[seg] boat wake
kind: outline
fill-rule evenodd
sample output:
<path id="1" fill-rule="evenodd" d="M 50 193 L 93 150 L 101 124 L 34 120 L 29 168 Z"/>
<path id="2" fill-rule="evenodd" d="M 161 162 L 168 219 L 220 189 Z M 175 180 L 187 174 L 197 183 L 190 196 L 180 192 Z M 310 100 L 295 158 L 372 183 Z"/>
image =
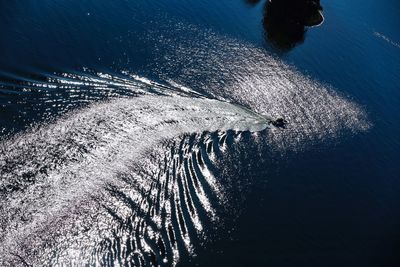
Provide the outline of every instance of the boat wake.
<path id="1" fill-rule="evenodd" d="M 218 163 L 224 155 L 234 154 L 242 135 L 249 136 L 254 144 L 266 144 L 275 149 L 298 146 L 303 143 L 337 136 L 344 131 L 358 132 L 369 128 L 364 111 L 356 104 L 323 85 L 308 78 L 258 49 L 207 33 L 195 44 L 179 40 L 180 47 L 161 51 L 174 51 L 172 55 L 160 55 L 157 80 L 167 82 L 157 82 L 126 72 L 117 75 L 91 72 L 56 74 L 33 77 L 16 77 L 4 73 L 0 75 L 0 110 L 12 118 L 0 119 L 3 135 L 0 144 L 0 232 L 0 266 L 52 266 L 56 265 L 87 266 L 123 266 L 176 265 L 181 258 L 194 256 L 199 245 L 203 245 L 213 228 L 222 226 L 220 213 L 228 209 L 236 210 L 234 202 L 246 191 L 243 181 L 229 180 L 229 169 L 243 167 L 240 160 L 225 168 Z M 273 121 L 281 116 L 288 121 L 286 129 L 275 127 Z M 172 45 L 175 41 L 161 39 L 164 45 Z M 257 155 L 257 151 L 252 150 L 245 153 Z"/>
<path id="2" fill-rule="evenodd" d="M 211 153 L 226 141 L 228 133 L 264 130 L 268 125 L 268 120 L 243 108 L 226 102 L 200 97 L 191 97 L 169 92 L 163 87 L 153 84 L 151 90 L 145 90 L 147 85 L 141 82 L 141 86 L 128 85 L 139 95 L 96 103 L 68 114 L 49 124 L 41 125 L 2 141 L 0 158 L 1 226 L 1 266 L 13 266 L 25 263 L 36 266 L 61 264 L 74 265 L 85 265 L 118 263 L 122 265 L 159 265 L 176 263 L 181 255 L 194 253 L 191 240 L 201 238 L 204 233 L 202 224 L 204 220 L 210 221 L 217 220 L 215 206 L 224 199 L 224 191 L 213 175 Z"/>

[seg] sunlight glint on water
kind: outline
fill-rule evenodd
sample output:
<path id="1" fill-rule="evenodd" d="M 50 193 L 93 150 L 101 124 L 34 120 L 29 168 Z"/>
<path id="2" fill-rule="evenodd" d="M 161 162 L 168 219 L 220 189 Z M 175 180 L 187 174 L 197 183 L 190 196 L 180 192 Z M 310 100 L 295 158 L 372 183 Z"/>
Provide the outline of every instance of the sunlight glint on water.
<path id="1" fill-rule="evenodd" d="M 200 50 L 208 43 L 200 44 L 195 56 L 183 45 L 176 52 L 176 60 L 193 59 L 196 67 L 185 71 L 186 79 L 193 82 L 193 88 L 176 77 L 168 80 L 168 69 L 159 69 L 167 83 L 163 84 L 125 71 L 118 76 L 86 71 L 76 74 L 51 75 L 41 81 L 15 81 L 15 90 L 36 91 L 45 103 L 44 113 L 39 113 L 38 123 L 30 129 L 2 141 L 1 166 L 2 218 L 1 259 L 5 266 L 25 262 L 36 265 L 67 264 L 105 264 L 136 265 L 147 264 L 174 265 L 182 258 L 196 255 L 196 244 L 207 239 L 207 230 L 211 224 L 219 225 L 219 211 L 223 205 L 228 206 L 228 193 L 212 173 L 218 166 L 212 166 L 218 159 L 218 153 L 233 153 L 224 146 L 228 137 L 240 144 L 243 131 L 261 132 L 269 138 L 263 140 L 275 149 L 297 146 L 307 140 L 332 138 L 343 130 L 360 131 L 369 126 L 360 107 L 317 82 L 301 75 L 290 67 L 250 46 L 235 44 L 233 40 L 211 36 L 207 40 L 212 43 L 217 51 L 225 48 L 224 55 L 231 55 L 230 59 L 220 57 L 220 53 L 208 55 Z M 209 72 L 210 80 L 206 85 L 194 82 L 202 67 L 218 66 L 221 79 Z M 282 116 L 290 121 L 285 130 L 268 126 L 272 120 Z M 47 121 L 50 113 L 60 113 L 59 119 Z M 227 102 L 241 103 L 250 109 Z M 171 60 L 172 68 L 177 61 Z M 218 99 L 207 98 L 210 94 Z M 251 137 L 257 142 L 256 134 Z"/>

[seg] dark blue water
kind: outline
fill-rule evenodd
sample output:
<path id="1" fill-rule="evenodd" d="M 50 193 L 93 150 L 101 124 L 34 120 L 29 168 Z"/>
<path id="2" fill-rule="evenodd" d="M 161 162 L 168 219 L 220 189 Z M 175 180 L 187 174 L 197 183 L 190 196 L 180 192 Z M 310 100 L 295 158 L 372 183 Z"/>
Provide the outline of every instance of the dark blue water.
<path id="1" fill-rule="evenodd" d="M 90 251 L 92 244 L 89 241 L 73 242 L 52 234 L 58 231 L 64 234 L 62 226 L 55 230 L 36 230 L 35 226 L 23 228 L 16 218 L 24 215 L 8 207 L 39 194 L 33 202 L 39 206 L 41 191 L 34 186 L 53 168 L 46 157 L 60 158 L 60 162 L 84 162 L 78 156 L 107 142 L 126 129 L 124 123 L 145 125 L 137 134 L 139 142 L 126 141 L 126 145 L 149 143 L 149 147 L 167 153 L 165 166 L 172 169 L 186 166 L 184 160 L 170 161 L 169 150 L 182 157 L 200 149 L 206 164 L 226 193 L 221 203 L 219 194 L 203 188 L 218 211 L 218 222 L 209 222 L 199 210 L 203 236 L 191 230 L 190 249 L 182 249 L 179 239 L 170 251 L 179 251 L 179 257 L 164 256 L 167 245 L 149 245 L 154 253 L 132 257 L 132 263 L 179 264 L 183 266 L 400 266 L 400 3 L 397 1 L 322 1 L 324 23 L 315 27 L 306 28 L 301 40 L 294 40 L 282 48 L 267 36 L 270 29 L 265 26 L 266 1 L 8 1 L 0 4 L 0 131 L 4 146 L 1 159 L 1 212 L 7 212 L 1 220 L 4 231 L 24 232 L 12 241 L 0 239 L 3 253 L 11 254 L 1 259 L 4 265 L 47 264 L 74 245 L 75 250 Z M 165 115 L 150 108 L 146 116 L 139 118 L 147 105 L 173 112 L 167 101 L 150 98 L 132 108 L 128 102 L 91 109 L 65 128 L 74 129 L 74 125 L 91 125 L 87 116 L 105 116 L 116 123 L 101 130 L 109 136 L 89 127 L 67 136 L 73 145 L 64 137 L 45 143 L 64 129 L 62 127 L 47 131 L 22 148 L 14 138 L 28 139 L 26 131 L 42 125 L 64 125 L 58 121 L 100 103 L 126 101 L 141 94 L 169 95 L 162 90 L 171 90 L 180 94 L 186 87 L 196 92 L 189 96 L 230 101 L 264 116 L 289 118 L 288 129 L 272 129 L 274 141 L 264 141 L 270 137 L 268 129 L 256 134 L 241 125 L 236 133 L 228 132 L 229 127 L 199 127 L 208 123 L 192 118 L 186 108 L 176 117 L 177 128 L 185 121 L 176 139 L 164 132 L 167 140 L 153 139 L 147 135 L 157 132 L 148 130 L 148 121 Z M 128 169 L 154 180 L 155 173 L 167 173 L 135 155 L 145 154 L 142 150 L 134 150 L 129 160 L 135 162 Z M 76 217 L 76 236 L 85 236 L 85 229 L 94 229 L 90 236 L 97 235 L 118 245 L 98 229 L 80 222 L 76 210 L 59 217 L 73 223 Z M 123 179 L 121 188 L 107 190 L 124 200 L 122 186 L 126 192 L 153 190 L 148 188 L 138 190 L 136 178 Z M 118 246 L 109 254 L 98 248 L 92 255 L 105 256 L 100 265 L 129 265 L 123 261 L 108 255 L 118 254 Z M 110 166 L 105 163 L 82 163 L 81 170 L 92 170 L 90 166 L 104 166 L 104 171 L 121 168 L 121 173 L 128 173 L 116 156 Z M 139 240 L 136 231 L 127 230 L 131 220 L 121 222 L 122 226 L 110 227 L 115 236 L 126 232 Z M 186 222 L 190 215 L 178 215 L 175 224 L 171 219 L 175 233 L 179 228 L 184 238 L 196 221 L 182 230 L 182 216 Z M 69 154 L 63 152 L 81 141 L 81 133 L 92 136 L 89 141 Z M 214 105 L 200 102 L 199 107 L 210 114 L 231 114 L 225 110 L 214 112 Z M 176 201 L 189 198 L 183 192 L 185 182 L 174 181 L 181 195 Z M 121 211 L 99 197 L 99 207 Z M 110 151 L 126 153 L 120 145 L 109 145 Z M 215 156 L 205 156 L 211 153 L 206 140 L 213 140 Z M 84 256 L 72 264 L 93 263 Z M 74 169 L 66 163 L 66 178 Z M 226 142 L 228 149 L 219 149 L 218 142 Z M 58 262 L 77 254 L 66 253 Z M 49 166 L 32 172 L 44 162 Z M 64 195 L 62 188 L 50 195 Z M 44 189 L 52 180 L 36 186 Z M 34 236 L 52 236 L 40 241 Z M 227 140 L 217 138 L 226 131 Z M 43 159 L 36 155 L 44 147 Z M 195 208 L 200 198 L 192 197 Z M 148 251 L 139 245 L 135 251 Z M 179 134 L 193 134 L 192 137 L 181 137 Z M 93 125 L 101 125 L 101 117 Z M 27 222 L 35 222 L 34 214 Z M 28 244 L 37 244 L 37 251 Z M 171 117 L 163 119 L 171 124 Z"/>

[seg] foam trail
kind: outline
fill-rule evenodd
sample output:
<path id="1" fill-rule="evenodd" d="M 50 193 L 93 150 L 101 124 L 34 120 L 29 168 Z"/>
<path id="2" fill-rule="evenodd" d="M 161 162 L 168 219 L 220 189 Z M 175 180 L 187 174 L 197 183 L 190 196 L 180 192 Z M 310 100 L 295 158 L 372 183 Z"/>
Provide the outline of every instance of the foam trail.
<path id="1" fill-rule="evenodd" d="M 169 86 L 126 72 L 118 76 L 102 73 L 85 73 L 54 75 L 39 81 L 25 80 L 13 89 L 39 96 L 40 105 L 37 121 L 45 121 L 56 113 L 60 116 L 57 120 L 36 126 L 29 130 L 1 141 L 0 166 L 0 211 L 3 215 L 0 219 L 0 262 L 2 266 L 47 265 L 115 265 L 126 266 L 157 265 L 175 265 L 183 256 L 195 254 L 194 244 L 203 238 L 205 221 L 218 221 L 218 203 L 227 204 L 229 198 L 219 180 L 214 177 L 215 163 L 228 140 L 239 141 L 242 137 L 241 131 L 259 131 L 267 127 L 271 117 L 285 117 L 289 122 L 287 129 L 269 128 L 268 137 L 274 147 L 295 147 L 311 141 L 335 137 L 346 131 L 359 132 L 369 127 L 364 110 L 358 105 L 327 86 L 305 76 L 283 62 L 248 44 L 207 32 L 198 32 L 195 28 L 177 25 L 182 34 L 173 33 L 171 38 L 154 33 L 161 40 L 153 40 L 155 44 L 168 46 L 168 55 L 161 55 L 157 65 L 159 80 L 168 81 Z M 0 85 L 9 88 L 13 81 L 5 80 Z M 248 109 L 226 102 L 240 103 Z M 74 111 L 81 103 L 85 108 Z M 216 99 L 207 99 L 204 95 L 211 95 Z M 191 34 L 191 38 L 185 38 L 185 32 Z M 199 34 L 198 40 L 192 35 Z"/>
<path id="2" fill-rule="evenodd" d="M 1 92 L 8 94 L 8 101 L 0 104 L 0 113 L 8 114 L 12 117 L 6 120 L 0 119 L 0 132 L 10 133 L 21 130 L 15 127 L 22 124 L 19 128 L 23 128 L 30 124 L 40 121 L 51 120 L 68 112 L 87 105 L 91 103 L 113 98 L 123 98 L 141 95 L 150 93 L 161 95 L 178 95 L 198 97 L 205 97 L 205 96 L 187 88 L 176 87 L 155 82 L 143 77 L 124 71 L 120 73 L 111 75 L 107 73 L 96 72 L 85 69 L 85 71 L 80 73 L 42 74 L 35 77 L 24 77 L 1 73 L 0 78 L 0 88 L 6 88 Z"/>
<path id="3" fill-rule="evenodd" d="M 191 238 L 201 238 L 202 222 L 216 217 L 213 205 L 209 198 L 214 195 L 216 200 L 223 199 L 223 191 L 213 177 L 206 149 L 200 144 L 207 139 L 200 138 L 197 146 L 180 139 L 185 133 L 196 133 L 231 130 L 246 131 L 258 131 L 266 128 L 269 122 L 262 117 L 238 106 L 216 100 L 175 95 L 171 96 L 147 93 L 140 96 L 113 100 L 102 103 L 92 104 L 88 107 L 69 114 L 46 126 L 40 126 L 1 142 L 0 165 L 1 218 L 0 261 L 2 266 L 31 265 L 57 265 L 114 264 L 118 265 L 175 264 L 180 256 L 193 253 Z M 179 144 L 168 149 L 161 144 L 167 140 L 175 140 Z M 88 83 L 99 83 L 93 80 Z"/>
<path id="4" fill-rule="evenodd" d="M 388 37 L 384 35 L 381 33 L 374 31 L 375 32 L 373 34 L 377 37 L 382 39 L 388 43 L 395 47 L 400 48 L 400 44 L 392 40 Z"/>

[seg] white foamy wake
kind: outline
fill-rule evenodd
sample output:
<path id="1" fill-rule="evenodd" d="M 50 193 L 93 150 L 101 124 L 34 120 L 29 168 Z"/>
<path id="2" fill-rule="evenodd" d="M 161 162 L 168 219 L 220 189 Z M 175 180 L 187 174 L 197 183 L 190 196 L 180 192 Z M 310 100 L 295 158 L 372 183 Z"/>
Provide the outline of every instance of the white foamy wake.
<path id="1" fill-rule="evenodd" d="M 260 49 L 238 41 L 178 25 L 178 29 L 182 34 L 173 33 L 171 37 L 154 33 L 160 40 L 153 41 L 164 48 L 156 68 L 161 79 L 170 82 L 170 87 L 127 73 L 125 78 L 104 74 L 90 76 L 66 74 L 61 77 L 54 77 L 44 84 L 30 84 L 29 87 L 44 87 L 67 90 L 70 96 L 77 96 L 77 102 L 92 97 L 86 89 L 101 96 L 126 97 L 89 105 L 85 108 L 65 115 L 53 123 L 35 128 L 1 142 L 0 165 L 0 210 L 1 214 L 0 263 L 5 266 L 24 265 L 95 265 L 173 265 L 184 253 L 193 253 L 192 239 L 202 235 L 203 221 L 217 217 L 210 197 L 214 195 L 219 200 L 224 198 L 223 191 L 209 167 L 208 148 L 192 146 L 181 140 L 183 134 L 231 130 L 246 131 L 258 131 L 266 128 L 269 122 L 267 116 L 286 118 L 290 122 L 285 130 L 271 127 L 271 145 L 296 147 L 301 143 L 335 137 L 346 131 L 362 131 L 369 127 L 365 113 L 361 107 L 325 85 L 306 77 L 291 67 Z M 173 140 L 180 143 L 179 149 L 163 147 L 164 140 Z M 225 101 L 207 99 L 199 96 L 199 91 Z M 253 111 L 225 102 L 228 100 L 246 106 Z M 105 98 L 93 97 L 95 102 Z M 184 38 L 188 31 L 192 38 Z"/>
<path id="2" fill-rule="evenodd" d="M 221 101 L 199 98 L 146 94 L 141 96 L 95 104 L 67 115 L 54 123 L 36 128 L 1 142 L 0 165 L 1 214 L 0 260 L 1 266 L 32 264 L 36 266 L 54 264 L 104 264 L 117 263 L 134 264 L 140 262 L 172 263 L 177 261 L 182 250 L 191 253 L 190 228 L 199 233 L 202 229 L 200 215 L 202 210 L 212 217 L 213 209 L 203 188 L 208 188 L 219 194 L 218 184 L 206 168 L 196 163 L 204 156 L 199 152 L 190 152 L 182 163 L 172 153 L 161 175 L 158 163 L 165 153 L 165 148 L 159 145 L 165 140 L 172 140 L 186 133 L 201 133 L 205 131 L 245 130 L 258 131 L 267 127 L 268 123 L 264 118 L 237 106 Z M 137 230 L 130 229 L 127 235 L 114 237 L 121 227 L 133 227 Z M 115 247 L 118 242 L 120 247 L 114 250 L 108 247 L 108 239 Z M 127 246 L 127 238 L 133 241 Z M 116 200 L 110 199 L 110 193 Z"/>

